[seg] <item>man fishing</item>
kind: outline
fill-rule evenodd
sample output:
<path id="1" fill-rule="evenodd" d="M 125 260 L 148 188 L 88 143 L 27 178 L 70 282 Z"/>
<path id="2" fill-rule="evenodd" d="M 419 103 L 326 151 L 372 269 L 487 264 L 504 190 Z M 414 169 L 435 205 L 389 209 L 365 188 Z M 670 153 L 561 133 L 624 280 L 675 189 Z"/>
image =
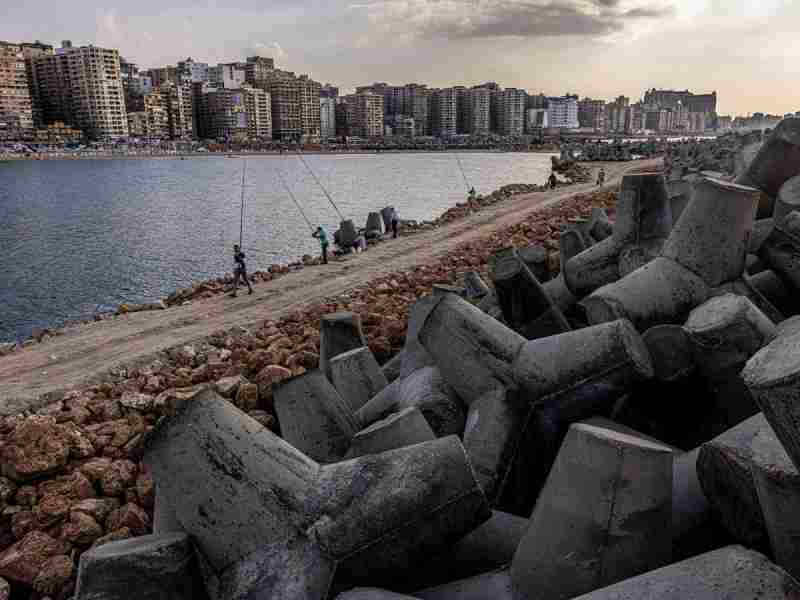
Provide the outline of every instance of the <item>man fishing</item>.
<path id="1" fill-rule="evenodd" d="M 245 262 L 245 255 L 241 250 L 239 246 L 235 244 L 233 247 L 234 251 L 235 268 L 234 269 L 234 282 L 233 291 L 231 296 L 236 298 L 240 277 L 248 287 L 248 295 L 252 294 L 253 290 L 249 281 L 247 274 Z"/>
<path id="2" fill-rule="evenodd" d="M 321 253 L 323 264 L 328 264 L 327 251 L 328 253 L 328 240 L 327 235 L 323 227 L 321 225 L 312 233 L 312 237 L 313 237 L 319 240 L 320 245 L 321 249 Z"/>
<path id="3" fill-rule="evenodd" d="M 549 175 L 548 182 L 549 186 L 551 189 L 555 189 L 557 185 L 557 178 L 554 172 L 551 172 L 550 177 Z"/>
<path id="4" fill-rule="evenodd" d="M 393 238 L 398 238 L 399 216 L 397 210 L 394 208 L 392 208 L 391 222 L 391 226 L 393 234 Z"/>
<path id="5" fill-rule="evenodd" d="M 596 185 L 601 187 L 604 183 L 605 179 L 605 173 L 604 168 L 601 167 L 600 171 L 599 171 Z"/>

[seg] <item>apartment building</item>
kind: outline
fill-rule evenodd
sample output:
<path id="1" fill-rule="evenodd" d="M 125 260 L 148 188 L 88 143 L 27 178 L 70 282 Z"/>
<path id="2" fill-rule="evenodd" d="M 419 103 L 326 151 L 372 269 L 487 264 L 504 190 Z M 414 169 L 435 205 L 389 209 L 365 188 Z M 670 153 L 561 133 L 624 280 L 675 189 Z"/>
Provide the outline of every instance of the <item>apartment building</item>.
<path id="1" fill-rule="evenodd" d="M 525 90 L 514 88 L 508 88 L 501 91 L 495 92 L 497 104 L 497 131 L 500 135 L 509 136 L 519 136 L 524 133 L 525 117 L 525 108 L 527 97 Z"/>
<path id="2" fill-rule="evenodd" d="M 605 114 L 606 130 L 613 133 L 621 133 L 626 131 L 626 122 L 630 104 L 630 98 L 623 96 L 619 96 L 614 101 L 607 104 L 605 108 L 606 116 Z"/>
<path id="3" fill-rule="evenodd" d="M 597 100 L 586 97 L 578 102 L 578 115 L 579 127 L 584 128 L 591 129 L 598 132 L 606 130 L 606 113 L 605 106 L 606 104 L 604 100 Z"/>
<path id="4" fill-rule="evenodd" d="M 430 115 L 431 121 L 430 128 L 431 134 L 440 137 L 449 137 L 457 134 L 458 114 L 458 99 L 459 91 L 455 88 L 446 88 L 440 89 L 432 90 L 430 102 Z"/>
<path id="5" fill-rule="evenodd" d="M 473 135 L 487 135 L 490 131 L 490 116 L 491 92 L 488 88 L 474 87 L 465 91 L 462 107 L 463 115 L 461 118 L 462 126 L 461 133 Z"/>
<path id="6" fill-rule="evenodd" d="M 383 136 L 384 126 L 383 97 L 377 94 L 363 93 L 343 96 L 343 111 L 347 135 L 356 137 L 367 138 Z"/>
<path id="7" fill-rule="evenodd" d="M 275 68 L 274 59 L 266 57 L 254 56 L 247 58 L 244 64 L 245 80 L 248 84 L 255 87 L 258 82 L 265 79 Z"/>
<path id="8" fill-rule="evenodd" d="M 101 48 L 93 46 L 73 47 L 70 41 L 64 41 L 62 45 L 53 55 L 40 56 L 34 59 L 33 67 L 36 73 L 37 94 L 41 101 L 43 122 L 50 123 L 60 121 L 84 131 L 87 136 L 93 139 L 102 139 L 128 136 L 128 123 L 125 106 L 119 55 L 117 50 Z"/>
<path id="9" fill-rule="evenodd" d="M 209 81 L 209 64 L 195 61 L 190 56 L 184 61 L 177 62 L 177 74 L 180 81 L 192 83 Z"/>
<path id="10" fill-rule="evenodd" d="M 578 100 L 577 96 L 567 95 L 562 97 L 552 97 L 548 99 L 548 122 L 550 128 L 567 129 L 575 129 L 580 126 L 578 118 Z"/>
<path id="11" fill-rule="evenodd" d="M 164 96 L 167 104 L 169 137 L 173 139 L 193 139 L 195 132 L 193 115 L 194 111 L 194 101 L 191 82 L 183 81 L 179 84 L 169 84 L 159 89 Z"/>
<path id="12" fill-rule="evenodd" d="M 332 138 L 336 136 L 336 109 L 337 97 L 319 97 L 320 107 L 320 137 L 324 140 Z"/>
<path id="13" fill-rule="evenodd" d="M 11 42 L 0 41 L 0 129 L 7 131 L 13 130 L 17 131 L 34 129 L 33 109 L 33 103 L 29 87 L 29 83 L 22 46 Z"/>
<path id="14" fill-rule="evenodd" d="M 236 90 L 241 88 L 246 82 L 246 63 L 235 62 L 233 63 L 223 63 L 209 68 L 208 73 L 208 79 L 210 84 L 216 88 Z"/>
<path id="15" fill-rule="evenodd" d="M 264 90 L 248 86 L 238 89 L 213 88 L 209 86 L 196 97 L 199 135 L 203 138 L 223 140 L 268 139 L 272 138 L 272 119 L 269 95 Z"/>
<path id="16" fill-rule="evenodd" d="M 36 72 L 34 68 L 34 63 L 35 59 L 41 56 L 48 56 L 54 53 L 52 45 L 42 43 L 38 41 L 31 43 L 20 43 L 25 61 L 25 67 L 28 80 L 28 86 L 31 97 L 34 127 L 39 128 L 44 128 L 45 124 L 42 113 L 42 100 L 39 94 L 39 88 L 36 78 Z M 52 134 L 57 138 L 59 134 Z M 65 136 L 69 137 L 70 133 Z"/>
<path id="17" fill-rule="evenodd" d="M 321 133 L 321 117 L 319 99 L 322 85 L 305 74 L 298 77 L 298 86 L 300 87 L 301 121 L 301 133 L 303 141 L 318 141 Z"/>
<path id="18" fill-rule="evenodd" d="M 244 96 L 244 102 L 247 119 L 247 127 L 249 140 L 268 140 L 272 139 L 272 124 L 271 103 L 270 94 L 264 90 L 248 86 L 244 86 L 241 90 Z"/>

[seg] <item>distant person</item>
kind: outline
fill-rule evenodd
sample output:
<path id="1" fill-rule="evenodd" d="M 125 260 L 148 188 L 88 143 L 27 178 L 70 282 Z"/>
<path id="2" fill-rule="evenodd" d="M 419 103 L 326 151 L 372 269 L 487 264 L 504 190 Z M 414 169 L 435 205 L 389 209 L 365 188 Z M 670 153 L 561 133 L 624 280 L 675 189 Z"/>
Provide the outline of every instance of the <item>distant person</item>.
<path id="1" fill-rule="evenodd" d="M 604 168 L 601 167 L 600 171 L 599 171 L 596 185 L 601 187 L 604 183 L 605 179 L 605 173 Z"/>
<path id="2" fill-rule="evenodd" d="M 476 199 L 476 192 L 474 187 L 471 187 L 469 191 L 468 199 L 470 203 L 474 202 Z"/>
<path id="3" fill-rule="evenodd" d="M 328 250 L 328 244 L 329 244 L 326 232 L 322 226 L 318 226 L 316 230 L 312 233 L 312 237 L 317 238 L 319 241 L 321 249 L 321 253 L 323 264 L 328 264 L 328 260 L 327 256 Z"/>
<path id="4" fill-rule="evenodd" d="M 551 172 L 551 173 L 548 179 L 548 184 L 551 189 L 555 189 L 558 181 L 556 176 L 554 172 Z"/>
<path id="5" fill-rule="evenodd" d="M 392 208 L 391 221 L 391 227 L 393 234 L 393 238 L 398 238 L 399 218 L 398 211 L 394 208 Z"/>
<path id="6" fill-rule="evenodd" d="M 367 248 L 367 243 L 366 238 L 363 233 L 359 233 L 359 234 L 352 243 L 352 247 L 355 253 L 359 253 L 365 251 Z"/>
<path id="7" fill-rule="evenodd" d="M 245 255 L 240 249 L 239 245 L 233 245 L 234 253 L 235 266 L 234 271 L 234 285 L 231 296 L 236 298 L 240 277 L 249 289 L 248 294 L 252 294 L 253 292 L 247 273 L 245 261 Z"/>

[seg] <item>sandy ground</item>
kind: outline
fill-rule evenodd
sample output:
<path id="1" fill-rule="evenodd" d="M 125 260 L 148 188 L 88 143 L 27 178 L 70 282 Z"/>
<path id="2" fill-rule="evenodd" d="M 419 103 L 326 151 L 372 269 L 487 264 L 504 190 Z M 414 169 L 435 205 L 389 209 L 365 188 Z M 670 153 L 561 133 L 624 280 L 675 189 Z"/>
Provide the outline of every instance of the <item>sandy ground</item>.
<path id="1" fill-rule="evenodd" d="M 65 334 L 0 359 L 0 415 L 12 414 L 41 405 L 54 394 L 97 379 L 113 368 L 149 359 L 159 351 L 203 338 L 213 331 L 239 325 L 247 327 L 267 319 L 277 319 L 289 311 L 323 298 L 340 294 L 376 275 L 434 262 L 441 255 L 465 242 L 489 235 L 495 229 L 512 224 L 523 216 L 576 194 L 596 189 L 593 184 L 579 184 L 551 192 L 519 195 L 442 228 L 405 237 L 372 247 L 369 251 L 326 266 L 309 267 L 273 281 L 258 284 L 253 295 L 241 294 L 236 298 L 221 296 L 162 311 L 137 313 L 68 329 Z M 607 187 L 616 186 L 625 171 L 656 164 L 658 160 L 630 163 L 609 163 L 604 165 L 607 173 Z"/>

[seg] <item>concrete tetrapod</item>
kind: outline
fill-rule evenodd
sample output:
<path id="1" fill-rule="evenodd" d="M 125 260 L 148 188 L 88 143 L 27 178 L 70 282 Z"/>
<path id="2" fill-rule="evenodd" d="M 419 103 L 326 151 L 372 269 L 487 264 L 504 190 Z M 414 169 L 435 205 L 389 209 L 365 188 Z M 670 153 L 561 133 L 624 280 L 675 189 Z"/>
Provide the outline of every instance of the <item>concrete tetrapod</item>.
<path id="1" fill-rule="evenodd" d="M 766 194 L 759 203 L 758 218 L 767 218 L 772 216 L 774 211 L 774 200 L 785 182 L 800 173 L 800 118 L 788 118 L 780 122 L 765 141 L 755 157 L 742 174 L 737 177 L 736 182 L 740 184 L 760 189 Z"/>
<path id="2" fill-rule="evenodd" d="M 437 367 L 429 366 L 417 370 L 408 376 L 397 380 L 385 388 L 358 411 L 355 416 L 360 423 L 371 424 L 403 409 L 414 407 L 418 408 L 438 438 L 447 435 L 463 435 L 466 417 L 466 409 L 452 388 L 446 383 Z"/>
<path id="3" fill-rule="evenodd" d="M 338 232 L 339 236 L 338 241 L 338 245 L 343 248 L 350 248 L 358 235 L 358 231 L 353 221 L 351 220 L 344 220 L 340 222 L 340 226 Z"/>
<path id="4" fill-rule="evenodd" d="M 656 570 L 576 598 L 575 600 L 751 600 L 790 600 L 800 595 L 800 584 L 788 573 L 772 563 L 763 555 L 740 546 L 728 546 Z"/>
<path id="5" fill-rule="evenodd" d="M 492 278 L 500 306 L 507 324 L 527 339 L 535 339 L 571 330 L 570 326 L 563 314 L 544 290 L 540 282 L 517 253 L 510 253 L 495 259 L 492 271 Z"/>
<path id="6" fill-rule="evenodd" d="M 482 298 L 491 292 L 490 288 L 477 272 L 473 271 L 469 271 L 464 276 L 464 281 L 466 292 L 466 297 L 469 299 L 478 299 Z"/>
<path id="7" fill-rule="evenodd" d="M 331 374 L 331 380 L 334 386 L 353 413 L 359 409 L 371 398 L 387 386 L 388 382 L 372 352 L 368 347 L 364 346 L 335 356 L 330 362 Z"/>
<path id="8" fill-rule="evenodd" d="M 800 252 L 800 211 L 793 211 L 784 217 L 781 223 L 775 227 L 770 235 L 759 250 L 759 257 L 786 282 L 791 286 L 792 290 L 796 293 L 800 290 L 800 262 L 796 259 Z M 795 300 L 792 313 L 800 311 L 800 301 Z"/>
<path id="9" fill-rule="evenodd" d="M 600 207 L 595 207 L 592 211 L 591 217 L 589 221 L 588 230 L 592 238 L 598 242 L 610 237 L 613 233 L 613 225 L 604 209 Z"/>
<path id="10" fill-rule="evenodd" d="M 383 220 L 384 226 L 384 230 L 388 232 L 391 230 L 391 226 L 392 218 L 394 214 L 395 210 L 393 206 L 387 206 L 380 211 L 381 216 Z"/>
<path id="11" fill-rule="evenodd" d="M 103 544 L 84 553 L 81 557 L 75 596 L 77 600 L 201 600 L 207 597 L 198 571 L 193 548 L 188 536 L 183 533 L 170 533 L 161 535 L 150 535 Z"/>
<path id="12" fill-rule="evenodd" d="M 539 282 L 544 283 L 549 279 L 549 270 L 547 264 L 547 252 L 545 248 L 537 243 L 523 248 L 518 249 L 517 253 L 520 259 L 524 263 Z"/>
<path id="13" fill-rule="evenodd" d="M 345 352 L 367 345 L 362 329 L 359 315 L 348 312 L 342 312 L 325 315 L 321 318 L 320 328 L 320 358 L 319 367 L 328 379 L 331 379 L 330 361 L 336 356 Z"/>
<path id="14" fill-rule="evenodd" d="M 649 351 L 653 366 L 655 379 L 667 383 L 673 383 L 686 382 L 696 367 L 692 355 L 692 344 L 686 331 L 683 327 L 676 325 L 659 325 L 649 329 L 643 334 L 642 338 Z"/>
<path id="15" fill-rule="evenodd" d="M 709 393 L 708 402 L 710 409 L 710 421 L 706 423 L 707 439 L 716 436 L 757 413 L 758 408 L 739 374 L 749 358 L 778 335 L 775 324 L 744 296 L 725 294 L 710 299 L 692 311 L 684 327 L 692 343 L 693 359 Z"/>
<path id="16" fill-rule="evenodd" d="M 762 513 L 751 471 L 753 451 L 752 446 L 753 439 L 764 429 L 770 427 L 763 414 L 760 413 L 702 445 L 697 462 L 697 472 L 704 494 L 708 500 L 715 518 L 731 535 L 735 540 L 750 547 L 767 548 L 767 534 Z"/>
<path id="17" fill-rule="evenodd" d="M 582 252 L 562 266 L 567 286 L 575 296 L 580 298 L 607 284 L 614 282 L 657 256 L 672 227 L 672 215 L 663 175 L 654 173 L 626 175 L 623 179 L 617 210 L 617 216 L 612 236 Z"/>
<path id="18" fill-rule="evenodd" d="M 800 332 L 793 328 L 789 328 L 751 358 L 742 372 L 743 379 L 796 467 L 800 464 L 800 400 Z"/>
<path id="19" fill-rule="evenodd" d="M 800 211 L 800 174 L 786 181 L 781 188 L 777 196 L 775 204 L 774 212 L 772 216 L 776 224 L 780 224 L 788 214 L 794 211 Z"/>
<path id="20" fill-rule="evenodd" d="M 381 420 L 358 432 L 354 437 L 344 459 L 350 459 L 370 454 L 374 454 L 436 439 L 435 435 L 420 411 L 415 407 L 410 407 Z"/>
<path id="21" fill-rule="evenodd" d="M 791 290 L 777 274 L 772 269 L 766 269 L 756 274 L 746 278 L 748 283 L 784 316 L 792 316 L 796 314 L 800 311 L 800 304 L 794 297 Z"/>
<path id="22" fill-rule="evenodd" d="M 373 233 L 380 237 L 384 232 L 384 223 L 381 214 L 377 212 L 370 212 L 368 215 L 365 227 L 367 234 Z"/>
<path id="23" fill-rule="evenodd" d="M 433 359 L 419 341 L 419 332 L 429 315 L 435 308 L 446 294 L 434 293 L 417 300 L 411 307 L 408 314 L 405 343 L 402 353 L 403 359 L 400 374 L 402 379 L 419 369 L 433 364 Z"/>
<path id="24" fill-rule="evenodd" d="M 529 527 L 518 548 L 510 568 L 510 573 L 515 599 L 566 599 L 668 564 L 671 556 L 671 530 L 663 525 L 671 520 L 673 450 L 661 444 L 593 424 L 580 423 L 572 425 L 535 507 Z"/>
<path id="25" fill-rule="evenodd" d="M 144 460 L 163 494 L 168 496 L 184 529 L 195 542 L 201 556 L 210 597 L 220 600 L 243 600 L 248 598 L 327 599 L 335 570 L 339 586 L 387 585 L 430 555 L 443 551 L 448 545 L 490 517 L 486 500 L 474 477 L 463 447 L 455 436 L 325 466 L 319 465 L 208 389 L 178 406 L 173 415 L 160 421 L 144 442 Z"/>
<path id="26" fill-rule="evenodd" d="M 748 243 L 752 230 L 758 194 L 757 190 L 722 181 L 704 178 L 696 185 L 692 199 L 664 245 L 661 256 L 619 280 L 599 289 L 581 301 L 590 324 L 628 317 L 641 332 L 659 324 L 681 324 L 692 309 L 710 297 L 713 288 L 742 277 Z"/>
<path id="27" fill-rule="evenodd" d="M 559 239 L 559 262 L 561 271 L 557 277 L 545 283 L 543 287 L 545 291 L 556 306 L 563 312 L 567 312 L 575 306 L 577 300 L 566 284 L 564 276 L 564 266 L 570 259 L 583 251 L 587 247 L 580 232 L 573 228 L 560 232 Z"/>
<path id="28" fill-rule="evenodd" d="M 335 462 L 345 454 L 353 437 L 360 428 L 360 424 L 354 416 L 351 405 L 345 402 L 327 378 L 318 370 L 314 370 L 279 384 L 274 390 L 274 404 L 281 430 L 282 437 L 296 448 L 314 460 L 325 463 Z"/>

